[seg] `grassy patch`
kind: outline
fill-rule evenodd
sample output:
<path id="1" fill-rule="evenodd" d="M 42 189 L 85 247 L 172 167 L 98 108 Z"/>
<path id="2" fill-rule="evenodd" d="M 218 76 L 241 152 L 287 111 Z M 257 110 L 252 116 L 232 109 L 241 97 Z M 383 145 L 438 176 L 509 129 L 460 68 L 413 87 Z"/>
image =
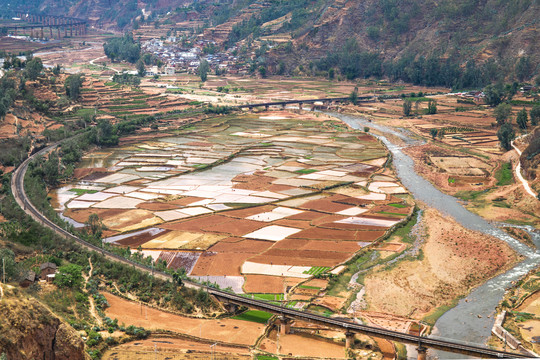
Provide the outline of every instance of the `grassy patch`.
<path id="1" fill-rule="evenodd" d="M 256 360 L 279 360 L 279 358 L 277 357 L 272 356 L 268 355 L 257 355 L 256 358 Z"/>
<path id="2" fill-rule="evenodd" d="M 301 285 L 298 287 L 301 289 L 305 289 L 320 290 L 320 287 L 313 286 Z"/>
<path id="3" fill-rule="evenodd" d="M 264 324 L 268 323 L 267 322 L 273 315 L 269 313 L 263 311 L 255 310 L 249 310 L 239 315 L 232 317 L 232 319 L 234 319 L 254 322 Z"/>
<path id="4" fill-rule="evenodd" d="M 513 175 L 512 166 L 511 162 L 509 162 L 502 164 L 502 165 L 495 173 L 495 177 L 497 180 L 497 186 L 502 186 L 509 185 L 514 183 L 514 179 Z"/>
<path id="5" fill-rule="evenodd" d="M 471 200 L 475 200 L 482 195 L 487 193 L 487 192 L 492 189 L 484 189 L 486 190 L 474 191 L 460 191 L 455 194 L 455 196 L 463 200 L 469 201 Z"/>
<path id="6" fill-rule="evenodd" d="M 387 204 L 390 206 L 397 208 L 403 208 L 407 207 L 407 205 L 399 203 L 395 203 L 391 204 Z"/>
<path id="7" fill-rule="evenodd" d="M 303 272 L 305 274 L 316 276 L 329 270 L 331 268 L 327 267 L 312 267 L 308 270 Z"/>
<path id="8" fill-rule="evenodd" d="M 401 238 L 404 243 L 410 244 L 414 243 L 414 238 L 410 236 L 411 231 L 412 229 L 416 224 L 418 220 L 418 215 L 419 214 L 415 213 L 404 226 L 400 227 L 393 232 L 392 237 L 396 236 Z"/>
<path id="9" fill-rule="evenodd" d="M 459 299 L 454 299 L 451 304 L 447 305 L 443 305 L 437 308 L 429 314 L 422 319 L 426 323 L 431 326 L 434 326 L 435 323 L 443 314 L 457 305 L 459 301 Z"/>
<path id="10" fill-rule="evenodd" d="M 325 316 L 329 317 L 334 314 L 333 312 L 326 308 L 318 305 L 311 305 L 308 309 L 309 311 L 321 314 Z"/>
<path id="11" fill-rule="evenodd" d="M 251 298 L 256 300 L 273 301 L 282 301 L 283 299 L 283 294 L 245 294 L 246 297 Z"/>
<path id="12" fill-rule="evenodd" d="M 379 211 L 381 212 L 377 212 L 378 214 L 393 215 L 397 216 L 406 217 L 407 215 L 408 214 L 396 213 L 384 211 Z"/>
<path id="13" fill-rule="evenodd" d="M 78 196 L 88 193 L 89 194 L 93 194 L 97 192 L 97 190 L 92 190 L 76 188 L 73 188 L 68 191 L 70 191 L 75 192 L 77 195 Z"/>
<path id="14" fill-rule="evenodd" d="M 74 116 L 82 117 L 86 115 L 87 116 L 91 116 L 95 114 L 95 109 L 93 108 L 87 109 L 89 108 L 84 108 L 82 109 L 78 109 L 74 114 Z"/>
<path id="15" fill-rule="evenodd" d="M 314 169 L 300 169 L 302 170 L 297 170 L 294 172 L 301 174 L 310 174 L 318 171 Z"/>

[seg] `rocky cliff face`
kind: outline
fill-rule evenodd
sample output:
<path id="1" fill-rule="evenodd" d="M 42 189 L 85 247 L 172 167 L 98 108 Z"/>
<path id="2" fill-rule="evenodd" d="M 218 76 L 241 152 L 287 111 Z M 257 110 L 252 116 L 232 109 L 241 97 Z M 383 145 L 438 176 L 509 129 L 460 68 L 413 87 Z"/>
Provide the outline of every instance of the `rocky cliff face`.
<path id="1" fill-rule="evenodd" d="M 4 286 L 4 295 L 0 302 L 0 354 L 5 354 L 9 360 L 28 359 L 59 360 L 85 360 L 90 359 L 85 351 L 85 345 L 83 341 L 75 330 L 55 315 L 47 308 L 36 300 L 25 296 L 18 288 Z"/>

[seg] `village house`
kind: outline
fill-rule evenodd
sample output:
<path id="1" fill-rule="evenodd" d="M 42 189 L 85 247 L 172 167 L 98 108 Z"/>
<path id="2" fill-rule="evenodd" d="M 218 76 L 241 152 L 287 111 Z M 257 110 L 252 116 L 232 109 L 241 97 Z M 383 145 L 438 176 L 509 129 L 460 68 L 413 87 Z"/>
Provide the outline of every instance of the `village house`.
<path id="1" fill-rule="evenodd" d="M 41 264 L 40 269 L 40 277 L 42 280 L 46 280 L 48 275 L 52 275 L 56 273 L 57 269 L 57 268 L 56 264 L 49 262 Z"/>
<path id="2" fill-rule="evenodd" d="M 36 280 L 36 276 L 35 272 L 31 271 L 28 271 L 28 272 L 24 279 L 20 282 L 20 286 L 24 288 L 26 288 L 33 284 Z"/>

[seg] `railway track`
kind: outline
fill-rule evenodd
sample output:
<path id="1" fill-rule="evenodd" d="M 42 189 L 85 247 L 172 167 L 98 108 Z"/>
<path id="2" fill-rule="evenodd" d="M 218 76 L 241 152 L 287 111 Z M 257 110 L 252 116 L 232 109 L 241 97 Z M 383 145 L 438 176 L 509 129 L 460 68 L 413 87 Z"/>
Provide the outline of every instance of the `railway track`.
<path id="1" fill-rule="evenodd" d="M 229 303 L 263 310 L 277 315 L 283 318 L 296 319 L 322 324 L 331 327 L 341 329 L 349 333 L 360 333 L 403 343 L 413 344 L 449 352 L 458 353 L 477 357 L 490 358 L 530 358 L 530 355 L 500 351 L 476 345 L 466 344 L 450 340 L 423 337 L 351 322 L 347 319 L 333 318 L 323 316 L 304 311 L 296 310 L 258 300 L 251 299 L 190 281 L 184 280 L 184 286 L 197 289 L 203 289 L 220 300 Z M 24 188 L 24 177 L 30 162 L 37 156 L 46 154 L 59 146 L 62 142 L 57 142 L 42 149 L 25 160 L 15 171 L 12 177 L 11 186 L 12 192 L 17 203 L 25 212 L 41 225 L 50 229 L 60 236 L 74 241 L 84 248 L 101 254 L 107 259 L 129 265 L 141 271 L 147 272 L 160 279 L 173 281 L 173 277 L 169 274 L 158 271 L 105 250 L 74 235 L 56 224 L 40 213 L 27 197 Z"/>

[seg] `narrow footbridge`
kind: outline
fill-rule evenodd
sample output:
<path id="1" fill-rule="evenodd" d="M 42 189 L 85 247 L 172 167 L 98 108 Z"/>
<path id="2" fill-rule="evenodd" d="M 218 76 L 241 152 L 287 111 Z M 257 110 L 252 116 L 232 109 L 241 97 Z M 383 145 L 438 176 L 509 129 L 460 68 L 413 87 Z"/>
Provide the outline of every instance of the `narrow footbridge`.
<path id="1" fill-rule="evenodd" d="M 227 307 L 243 306 L 268 312 L 277 315 L 282 333 L 288 333 L 291 320 L 295 319 L 315 323 L 345 331 L 346 337 L 346 345 L 351 347 L 354 334 L 358 333 L 399 342 L 417 345 L 419 352 L 419 359 L 425 359 L 426 353 L 426 348 L 432 348 L 444 351 L 482 358 L 531 358 L 531 355 L 495 350 L 481 346 L 462 343 L 448 339 L 438 339 L 418 336 L 352 322 L 350 319 L 327 317 L 304 311 L 296 310 L 262 301 L 251 299 L 186 280 L 184 286 L 194 288 L 203 289 L 220 301 Z M 70 233 L 47 218 L 29 201 L 24 189 L 24 176 L 31 161 L 38 155 L 45 155 L 57 147 L 61 143 L 56 143 L 41 150 L 27 159 L 17 168 L 12 177 L 11 188 L 16 201 L 23 210 L 35 220 L 42 225 L 49 228 L 60 236 L 74 241 L 84 248 L 101 253 L 110 260 L 126 264 L 166 281 L 173 281 L 173 277 L 169 274 L 160 272 L 107 251 L 84 240 Z"/>

